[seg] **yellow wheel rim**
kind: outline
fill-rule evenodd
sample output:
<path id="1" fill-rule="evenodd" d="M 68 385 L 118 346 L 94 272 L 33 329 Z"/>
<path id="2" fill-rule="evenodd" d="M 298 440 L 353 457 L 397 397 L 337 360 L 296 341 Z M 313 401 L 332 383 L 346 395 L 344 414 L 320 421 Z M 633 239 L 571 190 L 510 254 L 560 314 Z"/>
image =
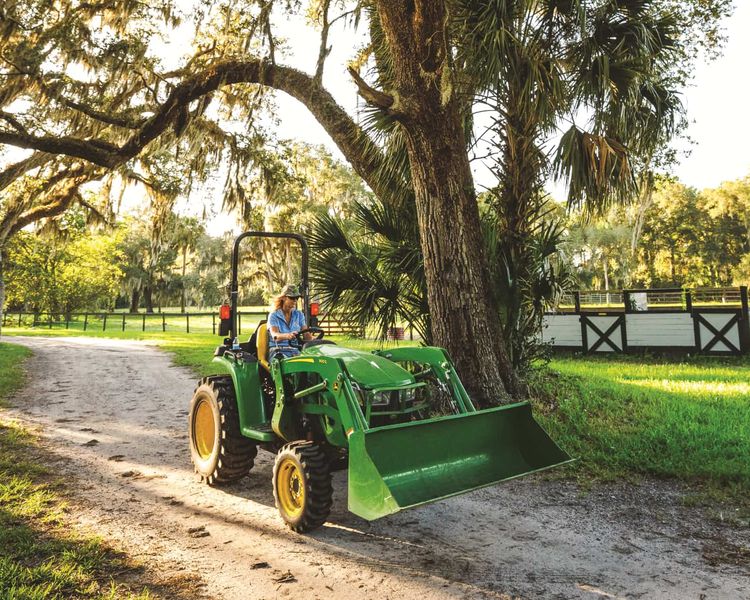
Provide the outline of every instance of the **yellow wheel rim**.
<path id="1" fill-rule="evenodd" d="M 303 511 L 305 500 L 305 491 L 304 478 L 301 471 L 293 460 L 287 458 L 283 460 L 278 469 L 277 483 L 278 497 L 281 510 L 289 517 L 293 519 L 298 517 Z"/>
<path id="2" fill-rule="evenodd" d="M 203 459 L 207 459 L 213 451 L 215 440 L 215 428 L 213 412 L 209 403 L 202 399 L 196 409 L 193 427 L 195 444 L 199 455 Z"/>

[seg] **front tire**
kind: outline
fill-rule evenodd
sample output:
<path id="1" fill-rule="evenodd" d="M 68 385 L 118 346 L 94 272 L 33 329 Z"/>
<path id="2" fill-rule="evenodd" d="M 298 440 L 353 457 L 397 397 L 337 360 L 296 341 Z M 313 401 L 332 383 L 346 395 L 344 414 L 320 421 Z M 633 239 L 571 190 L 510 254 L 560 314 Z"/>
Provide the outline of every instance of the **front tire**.
<path id="1" fill-rule="evenodd" d="M 189 434 L 191 458 L 196 472 L 210 485 L 235 481 L 247 475 L 254 465 L 254 459 L 257 454 L 256 444 L 241 434 L 236 400 L 232 379 L 228 376 L 216 376 L 202 379 L 196 389 L 190 405 L 189 416 Z"/>
<path id="2" fill-rule="evenodd" d="M 319 447 L 311 442 L 297 441 L 285 445 L 278 452 L 273 471 L 273 488 L 275 504 L 282 518 L 291 530 L 301 533 L 310 531 L 324 524 L 331 510 L 333 491 L 327 457 Z"/>

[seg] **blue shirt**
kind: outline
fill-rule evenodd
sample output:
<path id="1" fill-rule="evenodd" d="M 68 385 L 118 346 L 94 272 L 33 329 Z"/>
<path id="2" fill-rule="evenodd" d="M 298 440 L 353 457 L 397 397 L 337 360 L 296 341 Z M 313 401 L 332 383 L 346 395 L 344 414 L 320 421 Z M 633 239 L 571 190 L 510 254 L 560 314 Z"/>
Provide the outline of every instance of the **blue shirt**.
<path id="1" fill-rule="evenodd" d="M 294 309 L 291 314 L 289 323 L 287 323 L 282 309 L 277 309 L 269 314 L 267 327 L 269 331 L 269 347 L 271 355 L 279 350 L 287 356 L 291 356 L 299 354 L 299 350 L 296 346 L 296 341 L 294 346 L 290 345 L 290 340 L 274 340 L 271 331 L 271 327 L 277 327 L 279 333 L 286 334 L 295 331 L 299 332 L 305 325 L 305 319 L 304 314 L 301 310 Z"/>

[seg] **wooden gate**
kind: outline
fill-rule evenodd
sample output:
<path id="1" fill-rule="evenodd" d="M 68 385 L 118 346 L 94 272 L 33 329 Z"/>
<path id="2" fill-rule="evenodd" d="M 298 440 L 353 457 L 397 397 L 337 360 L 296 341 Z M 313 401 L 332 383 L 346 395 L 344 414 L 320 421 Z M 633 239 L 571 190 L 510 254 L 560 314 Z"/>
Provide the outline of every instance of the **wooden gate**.
<path id="1" fill-rule="evenodd" d="M 581 320 L 583 350 L 588 353 L 599 352 L 625 352 L 627 344 L 625 329 L 625 316 L 621 314 L 609 314 L 587 315 L 583 314 Z"/>
<path id="2" fill-rule="evenodd" d="M 695 331 L 696 349 L 702 353 L 711 353 L 740 354 L 742 349 L 741 336 L 741 328 L 742 310 L 733 311 L 725 309 L 694 309 L 693 316 Z"/>

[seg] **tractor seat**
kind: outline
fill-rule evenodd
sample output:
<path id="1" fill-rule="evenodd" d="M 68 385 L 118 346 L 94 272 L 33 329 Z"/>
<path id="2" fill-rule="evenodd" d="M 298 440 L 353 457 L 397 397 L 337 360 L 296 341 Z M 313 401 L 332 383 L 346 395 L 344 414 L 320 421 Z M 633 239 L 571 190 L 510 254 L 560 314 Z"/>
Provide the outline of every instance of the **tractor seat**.
<path id="1" fill-rule="evenodd" d="M 259 363 L 270 373 L 270 366 L 268 360 L 268 338 L 267 323 L 264 321 L 259 324 L 255 334 L 256 340 L 257 358 Z"/>

